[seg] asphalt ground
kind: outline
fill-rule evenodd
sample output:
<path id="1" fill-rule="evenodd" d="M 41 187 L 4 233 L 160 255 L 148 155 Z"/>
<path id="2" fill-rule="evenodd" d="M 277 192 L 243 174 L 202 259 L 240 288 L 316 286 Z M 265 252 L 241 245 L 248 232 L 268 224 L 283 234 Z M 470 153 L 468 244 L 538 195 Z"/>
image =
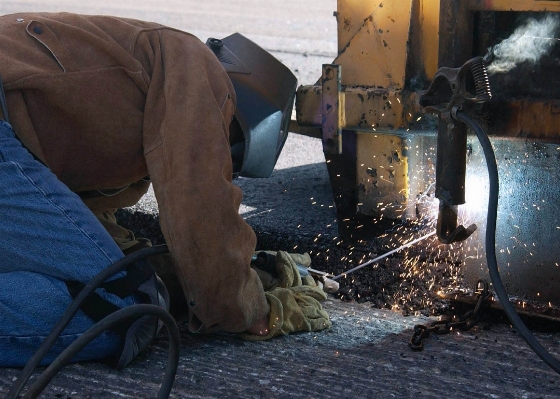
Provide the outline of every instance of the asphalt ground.
<path id="1" fill-rule="evenodd" d="M 181 337 L 181 353 L 177 375 L 170 397 L 195 399 L 286 399 L 290 398 L 321 399 L 449 398 L 456 399 L 552 399 L 560 397 L 559 378 L 524 343 L 514 330 L 504 324 L 445 335 L 432 334 L 424 343 L 424 351 L 411 351 L 408 345 L 414 323 L 426 323 L 426 318 L 410 317 L 404 318 L 395 312 L 373 309 L 365 304 L 345 303 L 331 299 L 324 304 L 333 322 L 333 328 L 323 332 L 294 334 L 264 342 L 246 342 L 230 334 L 197 335 L 188 333 L 184 325 L 180 325 Z M 90 398 L 155 398 L 167 360 L 167 337 L 164 332 L 143 354 L 122 371 L 116 371 L 101 363 L 80 363 L 65 367 L 45 390 L 41 398 L 81 399 Z M 0 369 L 0 397 L 6 393 L 20 371 L 13 369 Z M 538 339 L 557 356 L 560 351 L 558 340 L 552 334 L 538 334 Z"/>

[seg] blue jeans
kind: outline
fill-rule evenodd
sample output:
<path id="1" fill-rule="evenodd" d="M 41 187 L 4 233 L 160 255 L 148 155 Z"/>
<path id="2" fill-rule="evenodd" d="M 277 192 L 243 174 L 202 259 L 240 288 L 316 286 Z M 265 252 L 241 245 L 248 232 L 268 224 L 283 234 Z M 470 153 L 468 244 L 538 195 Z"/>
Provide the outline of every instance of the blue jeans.
<path id="1" fill-rule="evenodd" d="M 85 284 L 104 268 L 122 258 L 123 254 L 110 236 L 77 195 L 73 193 L 46 167 L 32 157 L 15 136 L 10 125 L 0 120 L 0 367 L 22 367 L 44 340 L 72 300 L 64 281 L 79 281 Z M 109 330 L 94 340 L 75 357 L 74 361 L 99 359 L 116 355 L 121 348 L 122 338 Z M 47 364 L 94 323 L 81 310 L 65 330 L 42 364 Z M 100 296 L 121 308 L 133 304 L 135 300 L 131 297 L 123 299 L 98 289 Z"/>

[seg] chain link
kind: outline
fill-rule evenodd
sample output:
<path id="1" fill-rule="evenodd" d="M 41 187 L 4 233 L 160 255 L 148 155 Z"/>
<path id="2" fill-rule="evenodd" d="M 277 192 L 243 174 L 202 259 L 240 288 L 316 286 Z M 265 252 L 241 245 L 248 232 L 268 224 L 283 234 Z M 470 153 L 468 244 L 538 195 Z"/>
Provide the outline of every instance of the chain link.
<path id="1" fill-rule="evenodd" d="M 458 329 L 463 331 L 467 331 L 476 325 L 480 320 L 484 306 L 487 300 L 492 295 L 489 290 L 487 281 L 480 279 L 476 282 L 475 292 L 478 292 L 478 298 L 474 309 L 467 312 L 456 321 L 452 318 L 445 318 L 441 320 L 435 321 L 427 325 L 414 325 L 414 334 L 410 340 L 409 345 L 412 350 L 419 351 L 423 350 L 423 340 L 428 337 L 430 333 L 439 334 L 445 334 L 449 333 L 454 329 Z"/>

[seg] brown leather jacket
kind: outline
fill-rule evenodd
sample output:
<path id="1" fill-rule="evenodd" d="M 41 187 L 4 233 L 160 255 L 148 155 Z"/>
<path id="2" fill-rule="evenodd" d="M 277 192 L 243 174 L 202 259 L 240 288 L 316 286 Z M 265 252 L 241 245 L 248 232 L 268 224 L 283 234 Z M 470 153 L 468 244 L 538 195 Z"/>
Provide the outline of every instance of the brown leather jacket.
<path id="1" fill-rule="evenodd" d="M 242 332 L 269 311 L 260 280 L 249 265 L 256 241 L 255 234 L 238 214 L 242 193 L 231 183 L 232 169 L 227 131 L 235 110 L 235 93 L 229 78 L 211 51 L 193 35 L 153 23 L 103 16 L 84 16 L 69 14 L 24 13 L 0 17 L 0 72 L 4 81 L 10 119 L 16 133 L 25 145 L 48 165 L 61 181 L 74 191 L 120 188 L 150 175 L 159 206 L 161 227 L 177 267 L 177 272 L 189 304 L 190 330 Z M 122 194 L 95 205 L 101 208 L 130 206 L 144 193 L 126 189 Z"/>

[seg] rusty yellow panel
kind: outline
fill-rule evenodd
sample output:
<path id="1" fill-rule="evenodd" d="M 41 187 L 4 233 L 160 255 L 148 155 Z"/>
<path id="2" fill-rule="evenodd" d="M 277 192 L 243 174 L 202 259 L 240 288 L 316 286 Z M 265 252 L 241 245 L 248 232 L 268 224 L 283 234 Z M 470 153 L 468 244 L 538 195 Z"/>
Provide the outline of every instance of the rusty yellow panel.
<path id="1" fill-rule="evenodd" d="M 417 100 L 417 94 L 358 87 L 347 87 L 343 89 L 344 102 L 344 127 L 369 131 L 373 133 L 380 131 L 393 131 L 399 129 L 406 129 L 419 118 L 423 115 Z M 296 100 L 297 122 L 300 126 L 320 126 L 322 122 L 321 108 L 322 90 L 320 86 L 303 86 L 298 89 Z"/>
<path id="2" fill-rule="evenodd" d="M 558 0 L 554 1 L 528 0 L 469 0 L 469 8 L 473 10 L 486 11 L 560 11 L 560 3 Z"/>
<path id="3" fill-rule="evenodd" d="M 344 89 L 344 100 L 345 125 L 346 129 L 356 129 L 373 133 L 385 133 L 399 129 L 414 129 L 414 124 L 422 118 L 426 118 L 418 104 L 417 93 L 393 92 L 354 87 Z M 493 127 L 491 133 L 498 136 L 517 137 L 532 139 L 545 139 L 560 143 L 560 100 L 553 99 L 545 100 L 517 99 L 504 103 L 497 118 L 492 120 Z M 321 86 L 303 86 L 298 89 L 297 98 L 297 121 L 300 126 L 321 126 L 322 119 L 321 108 Z"/>
<path id="4" fill-rule="evenodd" d="M 438 67 L 439 39 L 439 26 L 440 4 L 440 0 L 419 0 L 420 22 L 420 30 L 422 53 L 422 60 L 424 64 L 424 69 L 428 78 L 432 79 L 437 71 Z"/>
<path id="5" fill-rule="evenodd" d="M 368 90 L 360 88 L 346 88 L 345 93 L 345 109 L 346 127 L 354 127 L 364 130 L 369 130 L 373 133 L 380 131 L 393 131 L 399 129 L 407 129 L 411 123 L 418 118 L 421 111 L 416 105 L 416 96 L 413 92 L 406 99 L 401 92 L 377 90 L 372 89 Z"/>
<path id="6" fill-rule="evenodd" d="M 339 51 L 339 55 L 333 63 L 343 65 L 342 85 L 361 85 L 386 88 L 396 90 L 404 88 L 407 53 L 407 46 L 410 28 L 411 9 L 413 0 L 400 0 L 398 1 L 377 1 L 373 12 L 368 15 L 363 16 L 361 20 L 354 17 L 353 24 L 359 23 L 360 27 L 347 43 L 345 47 Z"/>
<path id="7" fill-rule="evenodd" d="M 404 141 L 401 137 L 393 135 L 377 135 L 358 133 L 357 138 L 357 211 L 361 214 L 373 215 L 397 219 L 403 216 L 407 206 L 408 194 L 408 165 Z"/>
<path id="8" fill-rule="evenodd" d="M 338 0 L 337 5 L 337 13 L 336 13 L 338 28 L 338 49 L 339 53 L 345 48 L 346 48 L 350 41 L 358 32 L 361 28 L 365 19 L 372 14 L 379 4 L 380 0 Z"/>
<path id="9" fill-rule="evenodd" d="M 296 102 L 295 106 L 296 110 L 296 118 L 298 126 L 322 126 L 322 86 L 301 86 L 297 89 Z"/>

